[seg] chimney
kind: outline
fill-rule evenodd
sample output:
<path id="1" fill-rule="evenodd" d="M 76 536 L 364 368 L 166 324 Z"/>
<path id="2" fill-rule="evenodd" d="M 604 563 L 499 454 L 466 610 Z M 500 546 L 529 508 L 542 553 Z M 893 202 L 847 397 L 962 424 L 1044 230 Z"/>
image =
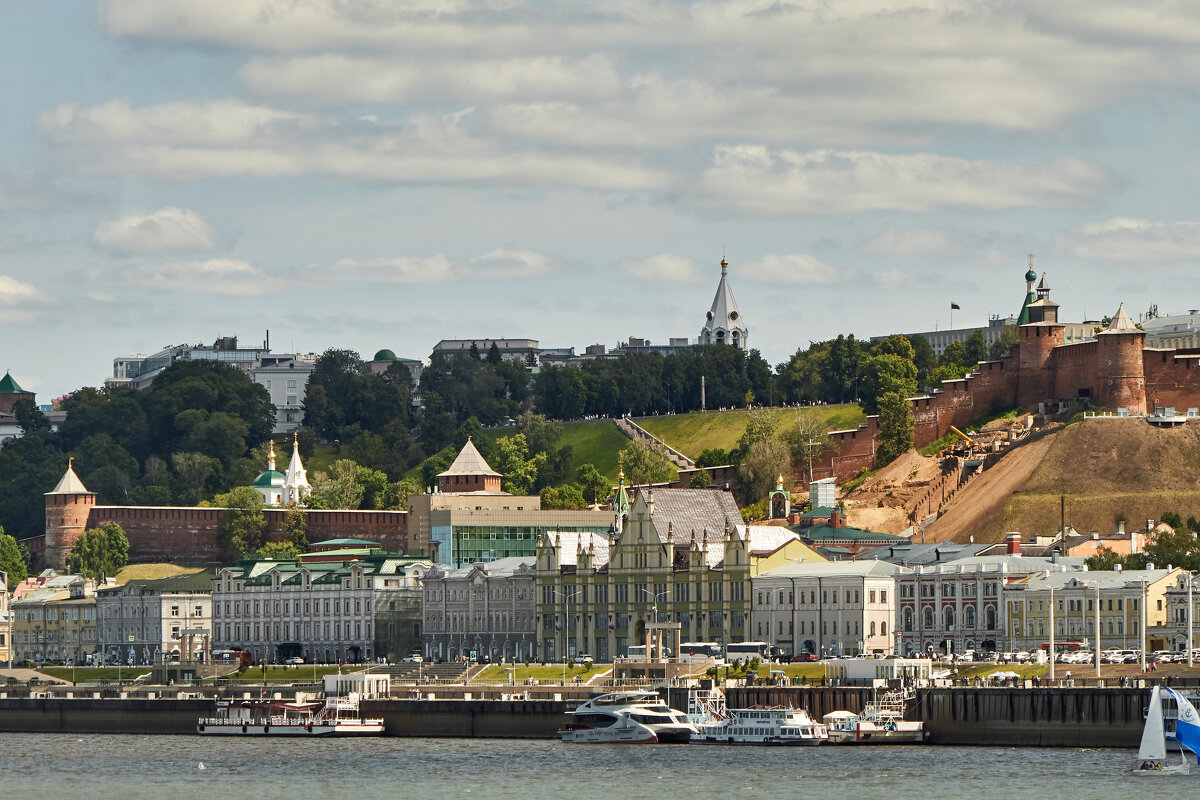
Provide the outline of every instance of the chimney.
<path id="1" fill-rule="evenodd" d="M 1019 556 L 1021 553 L 1021 536 L 1019 532 L 1010 532 L 1006 534 L 1006 554 Z"/>
<path id="2" fill-rule="evenodd" d="M 831 529 L 837 529 L 843 526 L 843 521 L 840 512 L 840 510 L 835 506 L 831 513 L 829 525 Z"/>

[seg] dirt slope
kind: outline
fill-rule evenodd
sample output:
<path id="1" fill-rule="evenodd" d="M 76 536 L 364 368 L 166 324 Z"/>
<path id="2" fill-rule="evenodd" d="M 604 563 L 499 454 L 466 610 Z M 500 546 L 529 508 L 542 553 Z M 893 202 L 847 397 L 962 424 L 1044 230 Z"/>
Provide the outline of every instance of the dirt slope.
<path id="1" fill-rule="evenodd" d="M 1157 429 L 1138 419 L 1099 418 L 1086 420 L 1020 445 L 960 493 L 942 517 L 925 530 L 926 540 L 983 541 L 1000 541 L 1006 531 L 1020 531 L 1026 536 L 1052 534 L 1060 525 L 1060 496 L 1066 498 L 1066 522 L 1081 531 L 1112 531 L 1121 518 L 1132 528 L 1144 527 L 1145 518 L 1157 519 L 1165 511 L 1177 511 L 1184 516 L 1200 513 L 1200 425 L 1191 424 L 1171 429 Z"/>
<path id="2" fill-rule="evenodd" d="M 915 499 L 940 474 L 937 459 L 923 457 L 913 449 L 874 475 L 845 498 L 848 523 L 853 526 L 882 533 L 899 534 L 908 527 L 908 515 Z"/>

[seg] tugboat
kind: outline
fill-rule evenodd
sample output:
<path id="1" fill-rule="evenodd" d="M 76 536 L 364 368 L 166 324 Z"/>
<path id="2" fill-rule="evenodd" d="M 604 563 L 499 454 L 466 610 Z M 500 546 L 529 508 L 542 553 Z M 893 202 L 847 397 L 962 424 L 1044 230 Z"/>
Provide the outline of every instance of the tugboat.
<path id="1" fill-rule="evenodd" d="M 649 744 L 658 743 L 688 743 L 696 732 L 696 728 L 682 712 L 669 708 L 655 692 L 635 691 L 607 693 L 590 699 L 568 714 L 570 718 L 558 732 L 564 743 L 608 743 Z"/>

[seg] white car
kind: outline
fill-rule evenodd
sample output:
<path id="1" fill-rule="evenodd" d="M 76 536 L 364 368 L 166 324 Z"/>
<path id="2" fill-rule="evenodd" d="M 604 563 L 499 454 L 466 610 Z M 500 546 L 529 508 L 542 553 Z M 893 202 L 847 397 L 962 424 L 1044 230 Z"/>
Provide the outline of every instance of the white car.
<path id="1" fill-rule="evenodd" d="M 411 654 L 403 659 L 404 662 L 415 663 L 422 663 L 424 660 L 422 655 L 418 654 Z"/>
<path id="2" fill-rule="evenodd" d="M 290 657 L 284 660 L 284 665 L 296 665 L 305 663 L 303 657 Z"/>

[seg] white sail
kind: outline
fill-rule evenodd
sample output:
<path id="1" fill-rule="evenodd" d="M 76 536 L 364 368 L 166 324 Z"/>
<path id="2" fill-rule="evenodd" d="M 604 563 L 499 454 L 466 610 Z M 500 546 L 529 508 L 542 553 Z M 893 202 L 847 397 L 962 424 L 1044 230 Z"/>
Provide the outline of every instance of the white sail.
<path id="1" fill-rule="evenodd" d="M 1160 688 L 1156 685 L 1153 689 L 1138 754 L 1138 760 L 1163 760 L 1166 756 L 1165 739 Z"/>

